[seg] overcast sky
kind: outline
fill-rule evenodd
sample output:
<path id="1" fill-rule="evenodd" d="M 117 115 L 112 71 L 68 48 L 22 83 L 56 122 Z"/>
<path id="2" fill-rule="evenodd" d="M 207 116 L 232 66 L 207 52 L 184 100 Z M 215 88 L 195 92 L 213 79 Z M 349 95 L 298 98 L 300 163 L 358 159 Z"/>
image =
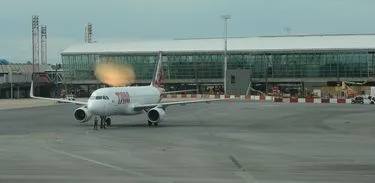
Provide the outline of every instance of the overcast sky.
<path id="1" fill-rule="evenodd" d="M 223 14 L 231 14 L 232 18 L 229 23 L 228 36 L 241 36 L 282 35 L 286 34 L 285 27 L 290 28 L 290 34 L 352 33 L 375 33 L 375 0 L 105 0 L 0 0 L 0 56 L 5 58 L 12 62 L 24 62 L 32 59 L 31 32 L 31 18 L 33 14 L 39 15 L 40 24 L 46 24 L 48 31 L 48 59 L 49 63 L 61 62 L 59 51 L 71 45 L 84 41 L 84 28 L 88 21 L 93 24 L 93 38 L 98 41 L 112 39 L 165 39 L 199 37 L 211 37 L 224 36 L 223 20 L 219 17 Z"/>

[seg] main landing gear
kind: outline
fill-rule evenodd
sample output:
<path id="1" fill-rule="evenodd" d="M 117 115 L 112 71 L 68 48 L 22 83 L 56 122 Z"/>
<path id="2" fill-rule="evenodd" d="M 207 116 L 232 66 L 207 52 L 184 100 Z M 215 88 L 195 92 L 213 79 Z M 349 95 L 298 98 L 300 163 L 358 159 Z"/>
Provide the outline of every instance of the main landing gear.
<path id="1" fill-rule="evenodd" d="M 105 129 L 106 127 L 111 125 L 111 119 L 105 116 L 100 116 L 100 127 L 101 129 Z M 96 115 L 94 121 L 94 129 L 97 130 L 98 123 L 98 119 Z"/>
<path id="2" fill-rule="evenodd" d="M 148 121 L 148 126 L 153 126 L 151 125 L 158 126 L 158 122 L 154 122 L 154 123 L 149 120 Z"/>

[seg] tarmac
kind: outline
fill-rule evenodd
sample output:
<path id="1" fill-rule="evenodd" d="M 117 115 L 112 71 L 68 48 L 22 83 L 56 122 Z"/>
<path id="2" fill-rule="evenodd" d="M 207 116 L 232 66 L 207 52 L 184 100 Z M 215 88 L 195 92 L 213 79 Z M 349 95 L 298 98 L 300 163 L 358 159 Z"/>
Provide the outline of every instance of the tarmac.
<path id="1" fill-rule="evenodd" d="M 167 107 L 165 120 L 157 127 L 147 127 L 146 115 L 132 116 L 112 116 L 112 126 L 104 130 L 93 131 L 93 121 L 81 124 L 75 121 L 72 114 L 77 105 L 67 104 L 52 104 L 47 106 L 0 110 L 0 182 L 91 182 L 178 183 L 211 183 L 231 182 L 238 183 L 268 183 L 323 182 L 332 183 L 375 182 L 375 132 L 374 105 L 316 104 L 301 104 L 242 101 L 230 101 Z"/>

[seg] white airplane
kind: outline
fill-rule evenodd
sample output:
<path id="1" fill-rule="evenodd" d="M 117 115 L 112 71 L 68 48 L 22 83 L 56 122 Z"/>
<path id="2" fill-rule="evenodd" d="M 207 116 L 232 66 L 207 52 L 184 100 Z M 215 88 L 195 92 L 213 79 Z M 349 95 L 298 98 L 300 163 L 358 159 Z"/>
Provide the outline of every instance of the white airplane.
<path id="1" fill-rule="evenodd" d="M 31 81 L 30 98 L 41 99 L 78 104 L 82 106 L 74 110 L 73 115 L 76 120 L 82 123 L 88 122 L 95 115 L 95 124 L 97 124 L 97 116 L 99 116 L 101 120 L 100 127 L 104 128 L 111 125 L 111 121 L 110 116 L 121 115 L 136 115 L 144 113 L 147 113 L 148 123 L 149 126 L 153 125 L 156 126 L 163 120 L 166 114 L 166 107 L 173 105 L 183 105 L 193 103 L 200 103 L 204 102 L 208 103 L 212 101 L 227 100 L 225 99 L 210 99 L 187 101 L 168 102 L 160 103 L 162 99 L 162 95 L 170 93 L 180 93 L 188 90 L 165 92 L 163 88 L 160 87 L 161 82 L 162 62 L 162 56 L 160 52 L 158 63 L 156 65 L 156 69 L 151 84 L 148 86 L 139 86 L 113 87 L 101 88 L 94 91 L 91 95 L 87 102 L 76 101 L 52 98 L 39 97 L 35 96 L 33 91 L 34 89 L 33 81 Z"/>

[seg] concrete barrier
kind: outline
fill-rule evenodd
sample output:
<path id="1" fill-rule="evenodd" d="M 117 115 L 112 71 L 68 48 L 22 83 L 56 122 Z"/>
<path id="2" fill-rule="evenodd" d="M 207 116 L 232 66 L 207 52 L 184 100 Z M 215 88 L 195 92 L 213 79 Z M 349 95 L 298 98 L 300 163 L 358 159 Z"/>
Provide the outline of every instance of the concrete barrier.
<path id="1" fill-rule="evenodd" d="M 180 99 L 191 98 L 191 99 L 198 98 L 208 98 L 212 99 L 214 98 L 218 98 L 222 99 L 227 98 L 242 100 L 261 101 L 271 101 L 279 103 L 302 103 L 321 104 L 351 104 L 351 99 L 339 98 L 329 98 L 331 99 L 325 98 L 297 98 L 293 97 L 289 98 L 276 97 L 272 96 L 267 96 L 261 95 L 263 96 L 251 95 L 199 95 L 199 97 L 195 94 L 187 95 L 189 94 L 183 95 L 169 94 L 164 97 L 167 99 L 173 98 L 176 99 L 182 98 Z"/>

